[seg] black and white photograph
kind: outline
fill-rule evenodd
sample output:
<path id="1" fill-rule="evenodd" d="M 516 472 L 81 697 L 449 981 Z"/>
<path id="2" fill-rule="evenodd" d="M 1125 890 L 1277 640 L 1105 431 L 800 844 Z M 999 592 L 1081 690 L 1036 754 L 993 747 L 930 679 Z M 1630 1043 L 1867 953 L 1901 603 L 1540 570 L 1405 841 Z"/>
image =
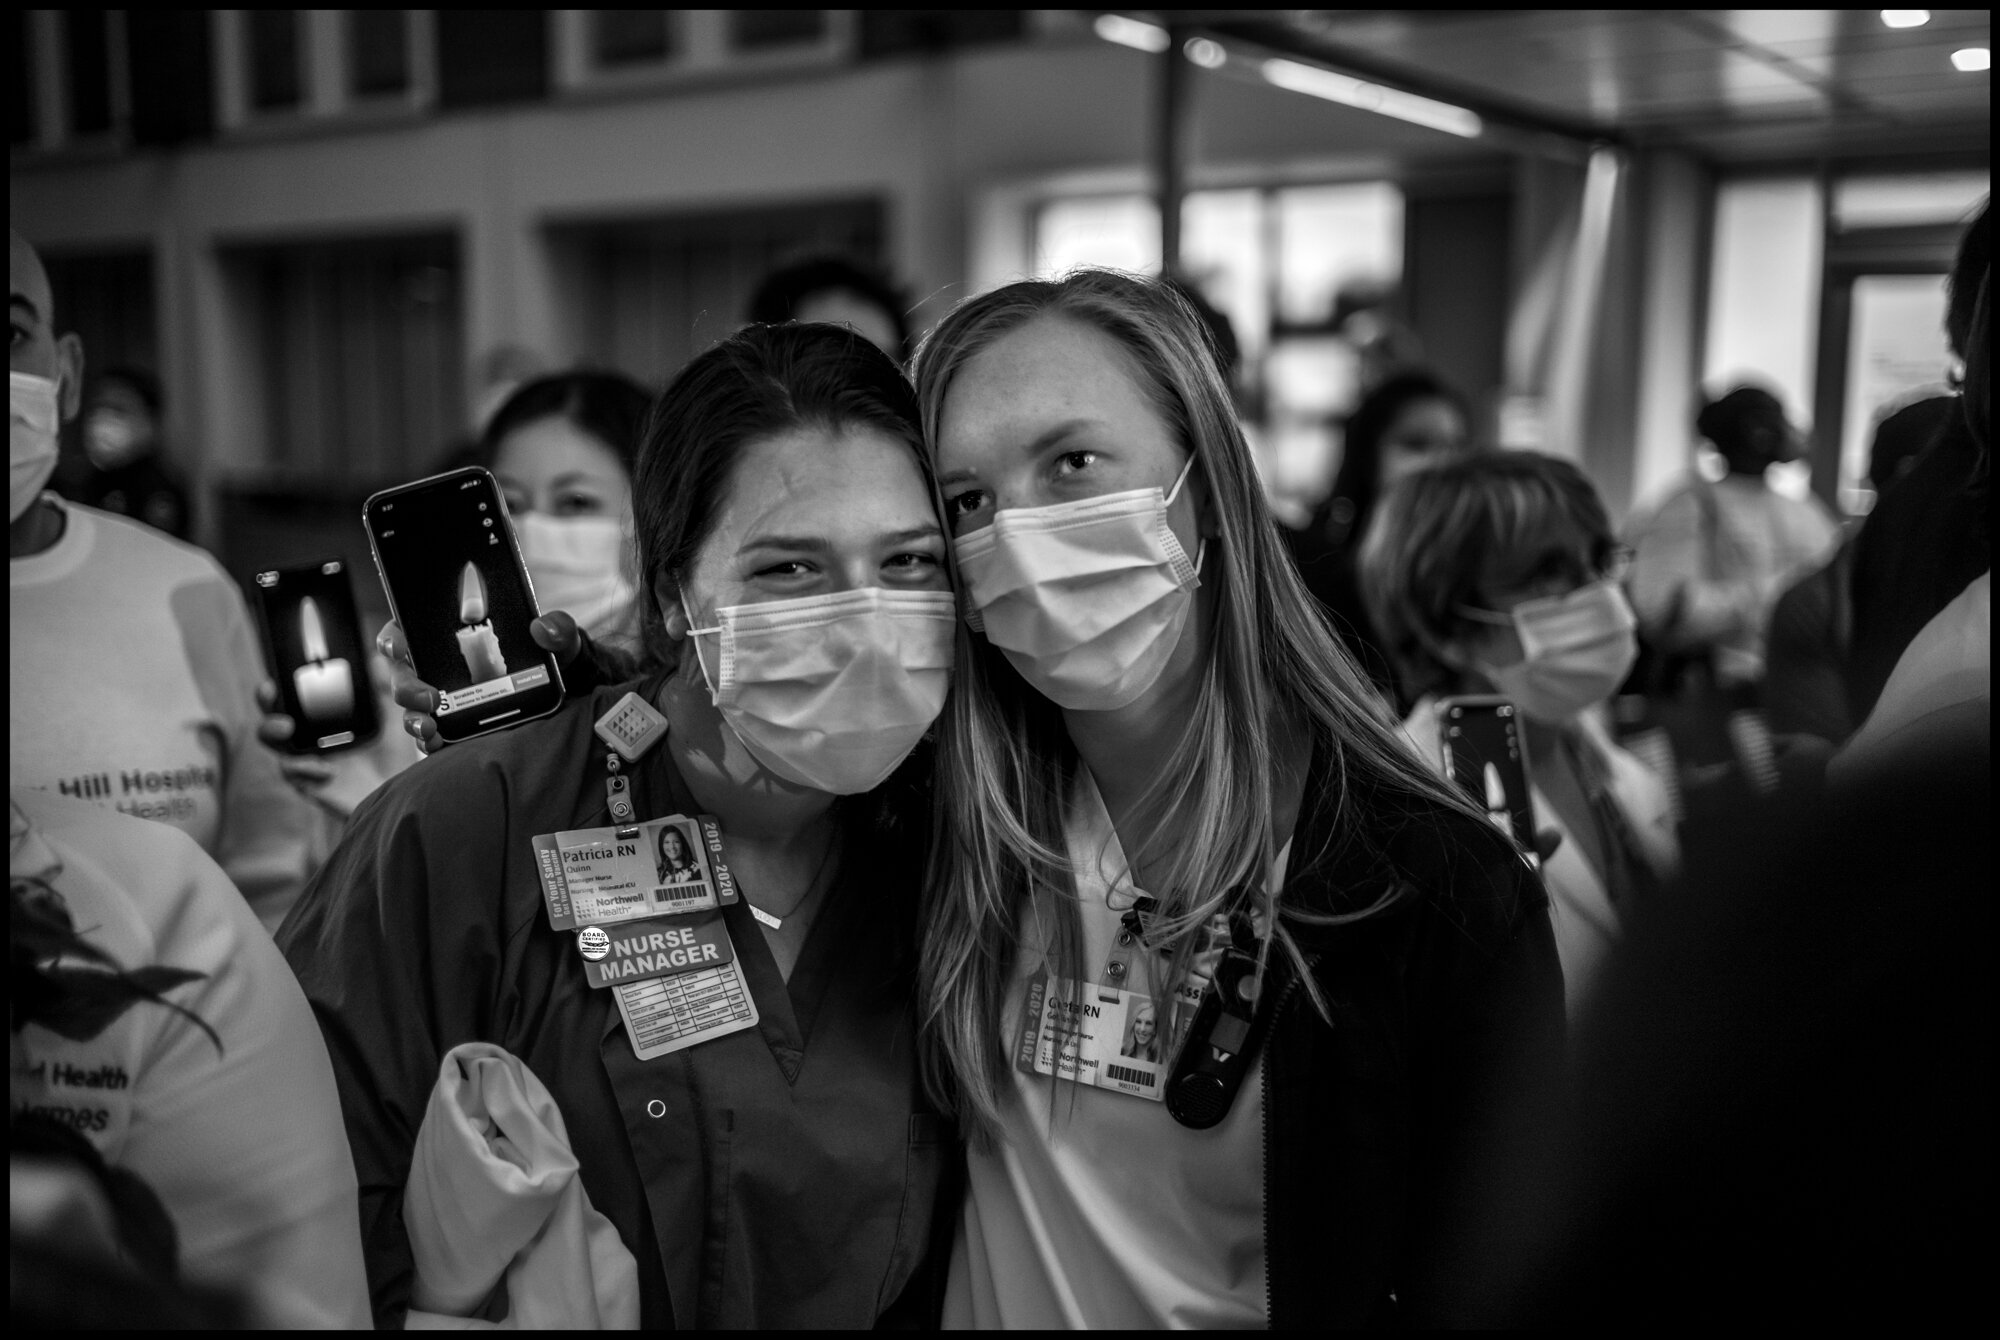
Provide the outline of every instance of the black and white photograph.
<path id="1" fill-rule="evenodd" d="M 1982 1315 L 1995 1242 L 1990 517 L 1990 10 L 16 10 L 10 52 L 10 1320 L 40 1329 L 1941 1330 Z"/>

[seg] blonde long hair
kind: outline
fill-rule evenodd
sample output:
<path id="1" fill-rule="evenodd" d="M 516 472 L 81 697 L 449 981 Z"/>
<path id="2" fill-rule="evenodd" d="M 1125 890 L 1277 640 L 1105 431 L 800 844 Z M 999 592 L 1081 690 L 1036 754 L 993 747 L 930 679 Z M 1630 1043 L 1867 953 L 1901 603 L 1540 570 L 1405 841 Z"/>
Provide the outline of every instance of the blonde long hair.
<path id="1" fill-rule="evenodd" d="M 954 377 L 970 359 L 1004 335 L 1042 316 L 1079 321 L 1111 337 L 1136 361 L 1144 390 L 1180 444 L 1196 459 L 1219 531 L 1209 543 L 1203 580 L 1219 584 L 1213 635 L 1203 657 L 1196 703 L 1148 800 L 1164 818 L 1130 857 L 1133 868 L 1170 843 L 1152 936 L 1168 957 L 1168 972 L 1154 985 L 1161 1020 L 1213 914 L 1241 910 L 1242 890 L 1261 888 L 1272 858 L 1274 737 L 1279 730 L 1304 732 L 1317 748 L 1335 804 L 1335 845 L 1353 840 L 1352 793 L 1376 789 L 1473 814 L 1472 808 L 1409 751 L 1385 705 L 1346 653 L 1297 575 L 1266 503 L 1249 449 L 1199 319 L 1183 300 L 1158 281 L 1102 270 L 1082 270 L 1055 281 L 1022 281 L 960 303 L 926 339 L 913 364 L 925 439 L 935 453 L 943 406 Z M 926 1084 L 977 1140 L 995 1136 L 1007 1071 L 1002 1018 L 1025 905 L 1040 890 L 1056 895 L 1052 972 L 1079 978 L 1082 933 L 1064 835 L 1065 800 L 1079 762 L 1058 708 L 1022 680 L 996 649 L 960 626 L 954 689 L 939 724 L 937 828 L 925 890 L 918 987 Z M 1284 922 L 1328 924 L 1368 917 L 1390 904 L 1387 896 L 1361 909 L 1317 914 L 1278 904 L 1276 890 L 1263 891 L 1275 939 L 1305 977 L 1302 955 Z M 1293 853 L 1290 869 L 1299 870 L 1323 853 Z"/>

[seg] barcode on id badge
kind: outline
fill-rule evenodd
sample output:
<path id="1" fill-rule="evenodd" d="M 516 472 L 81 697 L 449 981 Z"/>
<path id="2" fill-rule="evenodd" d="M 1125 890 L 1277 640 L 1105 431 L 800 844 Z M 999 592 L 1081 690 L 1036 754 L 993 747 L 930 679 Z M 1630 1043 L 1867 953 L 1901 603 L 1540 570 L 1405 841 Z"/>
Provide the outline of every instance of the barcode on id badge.
<path id="1" fill-rule="evenodd" d="M 1156 1082 L 1155 1076 L 1147 1071 L 1107 1063 L 1104 1073 L 1111 1079 L 1136 1084 L 1147 1087 L 1153 1087 Z"/>

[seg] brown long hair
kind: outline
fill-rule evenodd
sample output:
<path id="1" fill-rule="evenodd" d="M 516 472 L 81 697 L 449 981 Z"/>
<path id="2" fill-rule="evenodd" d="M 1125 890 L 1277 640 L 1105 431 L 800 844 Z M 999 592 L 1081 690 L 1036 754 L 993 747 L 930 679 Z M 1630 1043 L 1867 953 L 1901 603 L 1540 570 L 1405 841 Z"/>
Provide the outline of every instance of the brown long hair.
<path id="1" fill-rule="evenodd" d="M 1275 854 L 1270 824 L 1278 731 L 1311 738 L 1336 811 L 1330 829 L 1337 845 L 1365 834 L 1365 826 L 1345 821 L 1361 788 L 1418 798 L 1469 814 L 1472 808 L 1419 760 L 1297 576 L 1262 492 L 1249 448 L 1195 313 L 1160 282 L 1103 270 L 1083 270 L 1056 281 L 1023 281 L 962 302 L 923 343 L 914 364 L 925 439 L 935 453 L 945 399 L 959 370 L 995 340 L 1039 318 L 1079 321 L 1111 337 L 1135 360 L 1144 390 L 1205 481 L 1218 531 L 1209 544 L 1203 580 L 1218 585 L 1214 634 L 1203 654 L 1197 700 L 1150 799 L 1165 818 L 1130 858 L 1164 852 L 1157 927 L 1170 966 L 1154 989 L 1161 1006 L 1185 979 L 1204 924 L 1247 889 L 1261 888 Z M 939 724 L 937 829 L 926 886 L 919 982 L 926 1082 L 976 1139 L 995 1135 L 1007 1071 L 1002 1018 L 1024 907 L 1039 890 L 1055 895 L 1054 973 L 1079 977 L 1081 925 L 1064 838 L 1065 799 L 1079 763 L 1058 708 L 1025 683 L 990 644 L 961 627 L 954 690 Z M 1357 910 L 1317 913 L 1279 903 L 1276 890 L 1262 892 L 1279 947 L 1303 970 L 1303 956 L 1285 923 L 1336 923 L 1374 915 L 1388 899 Z M 1294 853 L 1294 871 L 1316 857 Z"/>

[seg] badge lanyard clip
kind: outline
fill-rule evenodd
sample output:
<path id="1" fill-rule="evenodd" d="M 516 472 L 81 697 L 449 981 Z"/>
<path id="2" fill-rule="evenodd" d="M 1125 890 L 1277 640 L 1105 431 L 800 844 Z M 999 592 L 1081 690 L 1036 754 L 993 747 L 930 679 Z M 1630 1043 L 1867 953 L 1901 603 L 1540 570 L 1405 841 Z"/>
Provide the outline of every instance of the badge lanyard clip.
<path id="1" fill-rule="evenodd" d="M 1140 895 L 1124 913 L 1104 970 L 1104 986 L 1115 994 L 1105 995 L 1100 991 L 1100 997 L 1111 1002 L 1117 999 L 1115 992 L 1127 989 L 1132 976 L 1132 963 L 1139 949 L 1145 946 L 1145 920 L 1157 907 L 1157 901 L 1150 897 Z"/>
<path id="2" fill-rule="evenodd" d="M 608 775 L 606 783 L 607 806 L 610 817 L 615 824 L 631 824 L 635 813 L 628 780 L 621 772 L 621 762 L 616 751 L 607 754 L 606 763 Z"/>
<path id="3" fill-rule="evenodd" d="M 635 812 L 628 779 L 622 775 L 621 758 L 637 762 L 666 732 L 668 723 L 665 717 L 636 692 L 628 692 L 594 724 L 595 733 L 610 747 L 606 757 L 607 779 L 606 788 L 608 815 L 616 825 L 633 823 Z"/>

